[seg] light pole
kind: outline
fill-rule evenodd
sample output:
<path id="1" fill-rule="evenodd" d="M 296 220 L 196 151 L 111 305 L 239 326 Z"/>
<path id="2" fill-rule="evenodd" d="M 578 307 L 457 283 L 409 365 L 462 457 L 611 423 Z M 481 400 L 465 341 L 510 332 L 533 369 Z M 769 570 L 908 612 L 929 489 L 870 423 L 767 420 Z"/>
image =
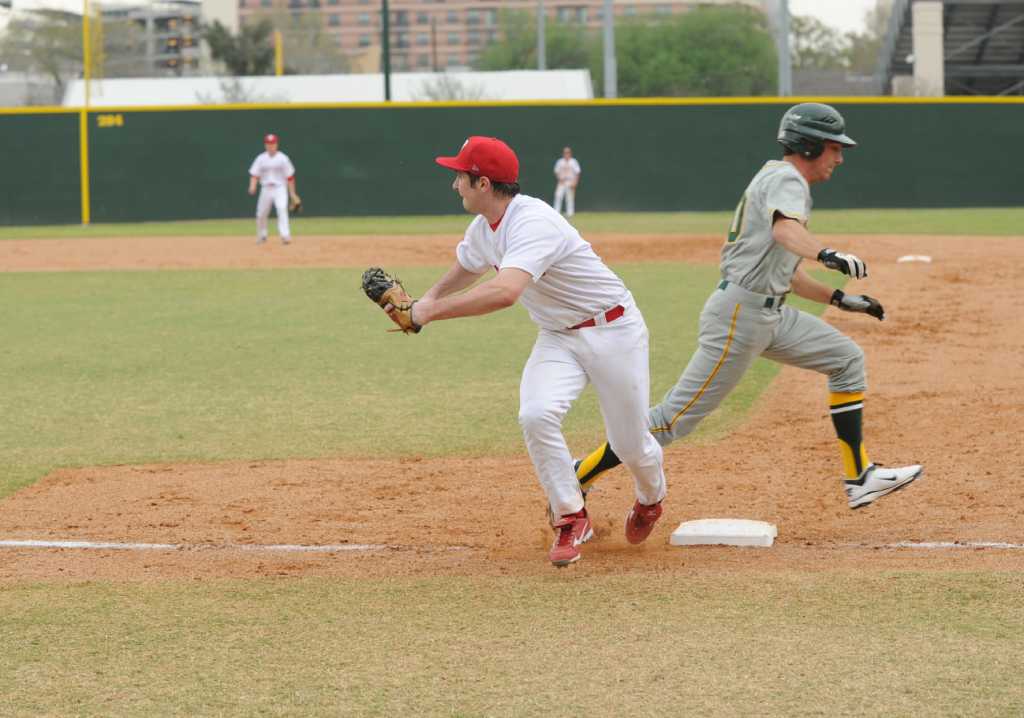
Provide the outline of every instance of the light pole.
<path id="1" fill-rule="evenodd" d="M 543 0 L 538 0 L 537 23 L 537 56 L 538 70 L 546 70 L 546 35 L 545 26 L 546 18 Z"/>
<path id="2" fill-rule="evenodd" d="M 614 23 L 613 4 L 612 0 L 604 0 L 603 20 L 604 56 L 604 93 L 606 99 L 617 98 L 617 70 L 614 33 Z"/>
<path id="3" fill-rule="evenodd" d="M 778 91 L 780 96 L 787 96 L 792 95 L 792 81 L 790 51 L 790 18 L 788 0 L 779 0 L 777 31 L 778 69 Z"/>
<path id="4" fill-rule="evenodd" d="M 382 0 L 382 66 L 384 81 L 384 94 L 386 103 L 391 100 L 391 95 L 390 76 L 391 72 L 390 61 L 390 17 L 388 0 Z"/>
<path id="5" fill-rule="evenodd" d="M 80 187 L 81 213 L 81 223 L 89 226 L 91 219 L 90 186 L 89 181 L 88 130 L 89 108 L 91 100 L 91 80 L 92 70 L 91 65 L 92 55 L 90 39 L 90 11 L 89 0 L 83 0 L 82 31 L 83 61 L 84 103 L 79 113 Z"/>

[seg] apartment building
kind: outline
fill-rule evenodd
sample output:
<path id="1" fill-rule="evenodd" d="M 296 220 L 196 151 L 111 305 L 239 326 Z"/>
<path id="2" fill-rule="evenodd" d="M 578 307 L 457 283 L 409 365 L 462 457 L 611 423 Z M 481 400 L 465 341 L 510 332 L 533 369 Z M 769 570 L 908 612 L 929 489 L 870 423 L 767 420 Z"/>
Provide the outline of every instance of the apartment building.
<path id="1" fill-rule="evenodd" d="M 538 0 L 389 0 L 391 57 L 392 69 L 396 71 L 435 71 L 471 68 L 485 46 L 499 39 L 499 13 L 503 10 L 518 10 L 535 14 L 539 6 Z M 355 67 L 374 72 L 379 68 L 381 21 L 381 0 L 238 0 L 241 22 L 274 8 L 287 7 L 292 14 L 316 13 Z M 612 7 L 616 16 L 627 17 L 640 15 L 665 16 L 684 12 L 698 5 L 746 5 L 762 9 L 762 0 L 616 0 Z M 548 23 L 572 23 L 598 29 L 603 23 L 604 0 L 546 0 L 543 4 Z"/>
<path id="2" fill-rule="evenodd" d="M 142 48 L 132 48 L 133 52 L 120 55 L 117 50 L 108 54 L 107 61 L 112 75 L 188 75 L 199 72 L 201 54 L 200 43 L 201 0 L 159 0 L 161 1 L 126 5 L 115 5 L 103 9 L 104 18 L 131 20 L 142 29 Z M 124 63 L 134 64 L 133 68 L 125 67 Z"/>

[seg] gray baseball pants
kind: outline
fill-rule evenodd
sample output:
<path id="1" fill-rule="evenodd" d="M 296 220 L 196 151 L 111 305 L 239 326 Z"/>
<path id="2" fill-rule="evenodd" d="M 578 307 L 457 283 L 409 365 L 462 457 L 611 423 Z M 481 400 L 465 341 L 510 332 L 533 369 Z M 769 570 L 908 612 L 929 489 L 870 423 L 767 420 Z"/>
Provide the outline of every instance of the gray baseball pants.
<path id="1" fill-rule="evenodd" d="M 677 383 L 649 413 L 651 432 L 662 447 L 689 434 L 701 420 L 714 410 L 736 385 L 756 358 L 762 356 L 778 362 L 827 374 L 830 392 L 860 392 L 866 389 L 864 353 L 855 342 L 819 318 L 785 305 L 783 298 L 754 293 L 724 280 L 706 301 L 699 320 L 699 346 Z"/>

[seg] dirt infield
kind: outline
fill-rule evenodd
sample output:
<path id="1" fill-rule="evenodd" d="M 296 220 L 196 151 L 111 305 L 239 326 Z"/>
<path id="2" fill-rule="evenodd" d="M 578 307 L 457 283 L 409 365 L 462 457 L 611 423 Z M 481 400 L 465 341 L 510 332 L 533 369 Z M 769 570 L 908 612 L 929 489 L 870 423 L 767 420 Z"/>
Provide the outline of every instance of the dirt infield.
<path id="1" fill-rule="evenodd" d="M 848 511 L 838 482 L 839 463 L 822 379 L 787 367 L 754 408 L 748 422 L 716 445 L 677 444 L 666 451 L 670 491 L 664 518 L 647 544 L 632 548 L 622 536 L 622 518 L 631 501 L 630 481 L 622 468 L 609 474 L 589 501 L 599 535 L 584 548 L 584 560 L 561 574 L 588 575 L 627 571 L 957 569 L 1024 570 L 1024 550 L 890 548 L 898 542 L 1024 542 L 1024 501 L 1020 488 L 1024 379 L 1024 289 L 1017 274 L 1024 261 L 1024 241 L 1018 238 L 920 237 L 829 237 L 832 244 L 867 258 L 872 276 L 857 287 L 883 300 L 889 317 L 884 323 L 828 309 L 826 318 L 856 339 L 867 352 L 869 380 L 865 433 L 870 457 L 887 464 L 925 463 L 923 480 L 863 511 Z M 542 495 L 525 454 L 487 459 L 351 459 L 107 467 L 61 470 L 0 503 L 0 539 L 74 540 L 176 544 L 175 550 L 0 549 L 0 580 L 335 575 L 344 576 L 553 574 L 545 553 L 552 537 L 545 524 Z M 8 271 L 339 266 L 448 264 L 456 239 L 445 237 L 300 238 L 293 247 L 262 246 L 240 238 L 160 238 L 0 242 L 0 269 Z M 779 540 L 773 549 L 672 548 L 669 533 L 683 519 L 731 516 L 768 520 L 779 525 Z M 719 237 L 623 236 L 590 237 L 607 261 L 717 261 Z M 242 546 L 347 544 L 355 549 L 315 553 L 241 548 Z M 897 263 L 902 255 L 931 255 L 932 263 Z M 382 484 L 365 480 L 367 476 L 391 477 Z"/>
<path id="2" fill-rule="evenodd" d="M 359 236 L 302 238 L 287 246 L 273 240 L 258 246 L 252 238 L 229 237 L 166 237 L 20 240 L 0 241 L 0 271 L 75 271 L 173 269 L 241 269 L 287 267 L 365 267 L 380 264 L 391 266 L 427 265 L 449 265 L 459 236 Z M 623 236 L 619 235 L 600 235 L 589 237 L 598 252 L 609 262 L 686 260 L 696 262 L 716 262 L 721 238 L 709 236 L 685 237 L 666 235 Z"/>

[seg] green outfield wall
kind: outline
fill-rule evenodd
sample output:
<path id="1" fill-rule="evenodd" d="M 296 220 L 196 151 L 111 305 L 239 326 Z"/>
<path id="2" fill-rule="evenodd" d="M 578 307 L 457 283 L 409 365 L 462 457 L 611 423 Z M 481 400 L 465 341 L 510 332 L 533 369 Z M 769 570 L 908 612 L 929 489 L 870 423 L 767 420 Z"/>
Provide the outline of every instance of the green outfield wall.
<path id="1" fill-rule="evenodd" d="M 227 107 L 211 109 L 106 110 L 89 114 L 89 194 L 92 222 L 106 222 L 239 217 L 254 213 L 254 201 L 246 193 L 248 165 L 261 150 L 262 134 L 275 131 L 297 168 L 298 187 L 310 215 L 452 214 L 462 209 L 450 186 L 450 173 L 433 164 L 436 154 L 453 154 L 470 133 L 504 137 L 520 154 L 522 191 L 550 200 L 553 187 L 552 167 L 563 145 L 570 144 L 584 169 L 576 203 L 579 211 L 724 210 L 734 207 L 748 180 L 764 160 L 780 155 L 774 139 L 780 115 L 794 99 L 685 101 L 658 102 L 600 101 L 559 105 L 427 104 Z M 860 143 L 830 183 L 815 188 L 816 206 L 831 208 L 1013 206 L 1021 203 L 1024 174 L 1015 153 L 1024 143 L 1024 101 L 930 101 L 874 99 L 851 101 L 831 100 L 846 116 L 849 134 Z M 0 115 L 9 160 L 1 222 L 8 224 L 64 223 L 80 221 L 78 114 L 58 113 Z"/>
<path id="2" fill-rule="evenodd" d="M 4 170 L 0 175 L 0 225 L 76 223 L 80 221 L 81 212 L 79 144 L 79 113 L 13 113 L 0 115 L 0 138 Z"/>

